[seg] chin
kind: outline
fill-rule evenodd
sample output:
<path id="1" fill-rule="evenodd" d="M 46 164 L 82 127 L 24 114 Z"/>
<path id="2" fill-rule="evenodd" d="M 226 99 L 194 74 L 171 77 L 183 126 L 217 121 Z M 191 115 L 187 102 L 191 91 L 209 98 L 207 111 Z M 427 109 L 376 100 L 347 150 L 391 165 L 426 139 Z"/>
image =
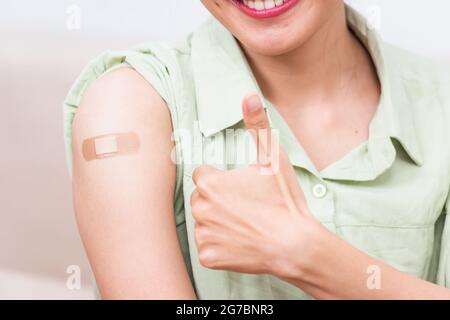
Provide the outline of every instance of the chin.
<path id="1" fill-rule="evenodd" d="M 300 47 L 327 21 L 338 6 L 343 4 L 342 0 L 283 0 L 283 2 L 272 0 L 257 0 L 253 1 L 241 0 L 201 0 L 205 6 L 239 41 L 243 47 L 256 53 L 266 55 L 281 55 Z M 268 8 L 262 8 L 263 4 Z"/>
<path id="2" fill-rule="evenodd" d="M 256 37 L 243 34 L 235 34 L 241 45 L 245 50 L 250 51 L 254 53 L 259 55 L 270 56 L 278 56 L 289 53 L 302 45 L 306 40 L 301 37 L 292 37 L 286 36 L 286 33 L 282 32 L 270 32 L 266 33 L 262 33 Z"/>

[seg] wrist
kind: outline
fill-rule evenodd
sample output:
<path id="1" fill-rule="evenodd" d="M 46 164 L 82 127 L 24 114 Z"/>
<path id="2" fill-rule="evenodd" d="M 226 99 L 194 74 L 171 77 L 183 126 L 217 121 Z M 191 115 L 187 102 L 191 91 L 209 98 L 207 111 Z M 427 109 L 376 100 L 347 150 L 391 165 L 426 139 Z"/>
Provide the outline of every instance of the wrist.
<path id="1" fill-rule="evenodd" d="M 312 217 L 305 217 L 301 219 L 302 227 L 291 233 L 290 241 L 286 243 L 283 249 L 279 251 L 276 258 L 272 274 L 279 278 L 292 283 L 305 282 L 309 282 L 309 280 L 317 270 L 318 265 L 323 266 L 327 264 L 326 260 L 332 250 L 333 243 L 336 242 L 336 236 L 327 229 L 318 221 Z"/>

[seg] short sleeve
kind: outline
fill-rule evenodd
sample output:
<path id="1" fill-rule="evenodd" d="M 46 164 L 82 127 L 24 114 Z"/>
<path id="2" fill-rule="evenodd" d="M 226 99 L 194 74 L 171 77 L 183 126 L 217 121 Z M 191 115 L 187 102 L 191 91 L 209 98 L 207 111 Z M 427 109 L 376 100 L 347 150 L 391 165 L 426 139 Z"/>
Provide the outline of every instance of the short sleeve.
<path id="1" fill-rule="evenodd" d="M 180 66 L 178 65 L 174 50 L 162 45 L 150 45 L 136 48 L 135 50 L 119 51 L 107 51 L 92 60 L 83 70 L 70 90 L 64 102 L 63 108 L 64 120 L 64 135 L 68 169 L 72 174 L 72 123 L 78 107 L 87 88 L 97 79 L 106 73 L 121 67 L 126 67 L 134 69 L 146 79 L 160 95 L 164 99 L 170 110 L 174 130 L 178 127 L 180 110 L 181 106 L 179 97 L 181 96 L 182 79 L 180 75 Z"/>
<path id="2" fill-rule="evenodd" d="M 438 284 L 444 287 L 450 288 L 450 194 L 446 203 L 445 209 L 444 224 L 442 233 L 440 254 L 439 261 L 439 265 L 437 275 L 437 284 Z"/>

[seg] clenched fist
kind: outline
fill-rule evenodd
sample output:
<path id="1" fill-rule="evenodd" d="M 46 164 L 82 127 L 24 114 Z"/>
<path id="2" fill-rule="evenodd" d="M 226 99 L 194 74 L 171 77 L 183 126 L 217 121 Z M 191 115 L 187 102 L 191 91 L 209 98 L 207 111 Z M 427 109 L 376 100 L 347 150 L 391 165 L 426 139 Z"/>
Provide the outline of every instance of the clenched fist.
<path id="1" fill-rule="evenodd" d="M 201 166 L 194 171 L 193 178 L 196 187 L 191 197 L 191 205 L 195 224 L 195 237 L 201 264 L 208 268 L 255 274 L 270 274 L 280 277 L 289 277 L 292 266 L 290 262 L 292 255 L 307 255 L 312 243 L 323 228 L 310 214 L 304 195 L 299 185 L 293 168 L 286 154 L 279 145 L 270 127 L 266 113 L 257 95 L 252 95 L 244 99 L 243 106 L 244 121 L 247 128 L 251 133 L 257 146 L 258 158 L 256 163 L 237 170 L 223 171 L 207 166 Z"/>

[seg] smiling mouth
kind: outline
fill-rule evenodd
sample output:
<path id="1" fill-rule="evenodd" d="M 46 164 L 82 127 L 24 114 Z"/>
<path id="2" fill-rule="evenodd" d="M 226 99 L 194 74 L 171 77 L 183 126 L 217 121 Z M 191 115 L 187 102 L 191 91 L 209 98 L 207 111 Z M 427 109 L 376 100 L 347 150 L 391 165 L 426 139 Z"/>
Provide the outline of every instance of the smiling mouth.
<path id="1" fill-rule="evenodd" d="M 242 3 L 249 8 L 254 10 L 261 11 L 275 8 L 281 6 L 285 3 L 289 2 L 291 0 L 237 0 Z"/>
<path id="2" fill-rule="evenodd" d="M 231 0 L 231 2 L 237 6 L 242 12 L 254 18 L 268 18 L 277 16 L 287 11 L 296 5 L 300 0 Z"/>

